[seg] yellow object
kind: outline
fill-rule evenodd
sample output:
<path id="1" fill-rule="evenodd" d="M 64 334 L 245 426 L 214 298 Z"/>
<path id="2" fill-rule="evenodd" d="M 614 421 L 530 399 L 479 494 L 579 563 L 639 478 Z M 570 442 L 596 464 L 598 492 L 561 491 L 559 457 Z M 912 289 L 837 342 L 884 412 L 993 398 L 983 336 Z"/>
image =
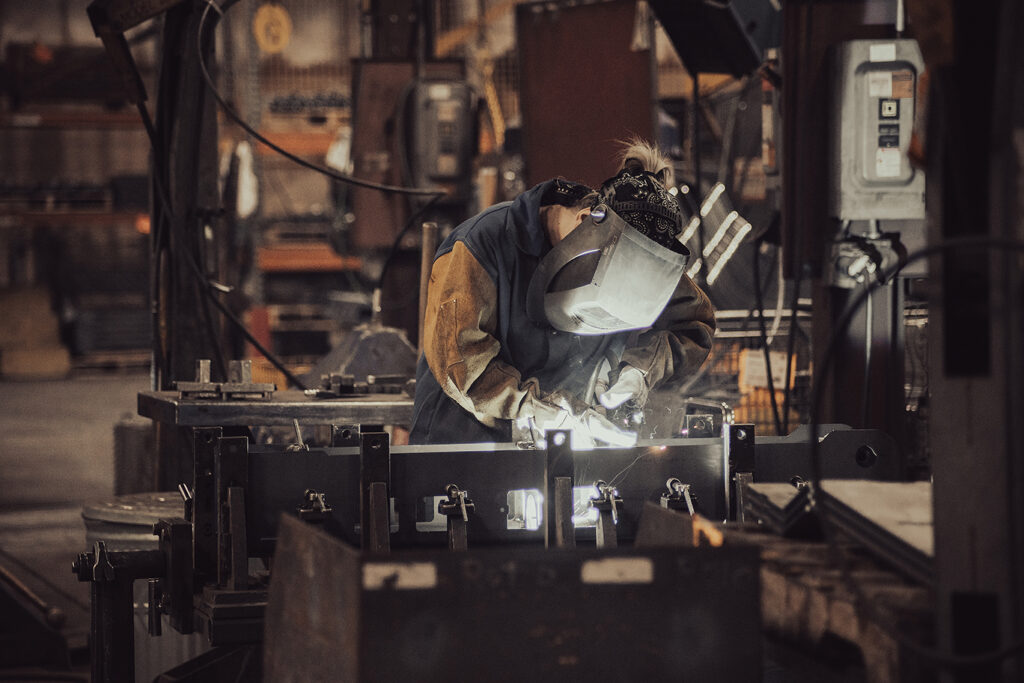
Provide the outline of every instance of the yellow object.
<path id="1" fill-rule="evenodd" d="M 693 543 L 694 547 L 699 547 L 705 543 L 713 547 L 721 547 L 724 542 L 724 536 L 721 530 L 713 523 L 697 514 L 692 515 L 693 533 Z"/>
<path id="2" fill-rule="evenodd" d="M 292 32 L 292 22 L 286 9 L 281 4 L 264 4 L 257 9 L 253 21 L 253 31 L 257 44 L 262 52 L 269 54 L 276 54 L 282 52 L 289 44 Z"/>

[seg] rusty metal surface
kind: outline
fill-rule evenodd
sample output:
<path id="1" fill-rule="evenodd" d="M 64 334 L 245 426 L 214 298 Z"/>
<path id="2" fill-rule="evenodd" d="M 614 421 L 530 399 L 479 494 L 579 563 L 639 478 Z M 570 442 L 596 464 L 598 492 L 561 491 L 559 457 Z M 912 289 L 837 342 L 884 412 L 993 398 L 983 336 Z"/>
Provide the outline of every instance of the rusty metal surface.
<path id="1" fill-rule="evenodd" d="M 394 394 L 369 394 L 337 399 L 313 399 L 296 390 L 276 391 L 270 400 L 215 400 L 181 399 L 176 392 L 143 392 L 138 395 L 138 414 L 163 423 L 191 427 L 270 425 L 292 425 L 294 418 L 309 424 L 382 424 L 407 425 L 411 423 L 413 400 L 407 396 Z"/>
<path id="2" fill-rule="evenodd" d="M 677 548 L 596 550 L 496 549 L 463 553 L 419 551 L 365 556 L 322 531 L 284 517 L 268 605 L 265 646 L 265 679 L 284 683 L 315 680 L 424 681 L 585 680 L 589 678 L 724 681 L 760 681 L 761 650 L 757 548 Z"/>
<path id="3" fill-rule="evenodd" d="M 516 37 L 519 53 L 523 140 L 527 187 L 557 175 L 595 187 L 616 171 L 616 142 L 634 135 L 652 139 L 654 122 L 651 104 L 652 82 L 649 50 L 632 48 L 637 4 L 631 0 L 576 5 L 534 2 L 516 6 Z"/>

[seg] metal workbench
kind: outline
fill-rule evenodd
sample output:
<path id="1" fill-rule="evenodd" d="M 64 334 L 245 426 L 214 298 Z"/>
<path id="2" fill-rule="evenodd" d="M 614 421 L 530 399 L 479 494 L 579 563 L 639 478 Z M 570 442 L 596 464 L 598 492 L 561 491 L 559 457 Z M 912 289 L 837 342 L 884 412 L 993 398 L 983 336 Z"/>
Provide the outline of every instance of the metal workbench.
<path id="1" fill-rule="evenodd" d="M 269 426 L 292 425 L 294 420 L 307 424 L 365 424 L 410 426 L 414 401 L 403 394 L 355 394 L 342 398 L 312 398 L 297 390 L 275 391 L 268 400 L 229 400 L 183 399 L 175 391 L 145 392 L 138 394 L 138 414 L 162 423 L 184 427 L 239 426 L 265 425 Z"/>

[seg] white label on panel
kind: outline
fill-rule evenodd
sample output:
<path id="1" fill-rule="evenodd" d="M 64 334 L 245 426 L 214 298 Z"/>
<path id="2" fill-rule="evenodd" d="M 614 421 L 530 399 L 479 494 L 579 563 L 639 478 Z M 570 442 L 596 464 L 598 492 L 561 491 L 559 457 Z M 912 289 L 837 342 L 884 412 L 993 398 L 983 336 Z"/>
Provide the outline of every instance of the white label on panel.
<path id="1" fill-rule="evenodd" d="M 880 178 L 892 178 L 900 176 L 901 171 L 902 151 L 898 148 L 878 148 L 876 151 L 876 175 Z"/>
<path id="2" fill-rule="evenodd" d="M 394 589 L 399 590 L 422 589 L 434 588 L 438 582 L 436 565 L 431 562 L 416 562 L 402 563 L 391 562 L 387 563 L 368 563 L 363 566 L 363 588 L 367 590 Z"/>
<path id="3" fill-rule="evenodd" d="M 870 97 L 888 98 L 892 97 L 893 84 L 892 73 L 888 71 L 882 72 L 868 72 L 868 88 Z"/>
<path id="4" fill-rule="evenodd" d="M 592 584 L 629 584 L 652 583 L 654 576 L 653 560 L 646 557 L 624 557 L 622 558 L 611 558 L 600 560 L 588 560 L 581 565 L 581 579 L 583 583 Z"/>
<path id="5" fill-rule="evenodd" d="M 869 49 L 869 60 L 872 62 L 888 62 L 895 61 L 896 57 L 896 47 L 895 43 L 881 43 L 871 45 Z"/>

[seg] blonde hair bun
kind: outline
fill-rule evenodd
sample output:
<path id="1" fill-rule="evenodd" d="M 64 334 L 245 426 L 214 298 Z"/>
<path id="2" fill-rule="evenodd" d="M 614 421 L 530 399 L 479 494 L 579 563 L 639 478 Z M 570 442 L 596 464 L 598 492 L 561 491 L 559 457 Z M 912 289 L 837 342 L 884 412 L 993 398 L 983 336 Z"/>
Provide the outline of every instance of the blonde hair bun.
<path id="1" fill-rule="evenodd" d="M 626 170 L 634 172 L 645 171 L 655 175 L 667 189 L 674 184 L 674 170 L 668 158 L 654 145 L 637 136 L 622 142 L 623 148 L 619 153 L 620 161 L 619 172 Z"/>

